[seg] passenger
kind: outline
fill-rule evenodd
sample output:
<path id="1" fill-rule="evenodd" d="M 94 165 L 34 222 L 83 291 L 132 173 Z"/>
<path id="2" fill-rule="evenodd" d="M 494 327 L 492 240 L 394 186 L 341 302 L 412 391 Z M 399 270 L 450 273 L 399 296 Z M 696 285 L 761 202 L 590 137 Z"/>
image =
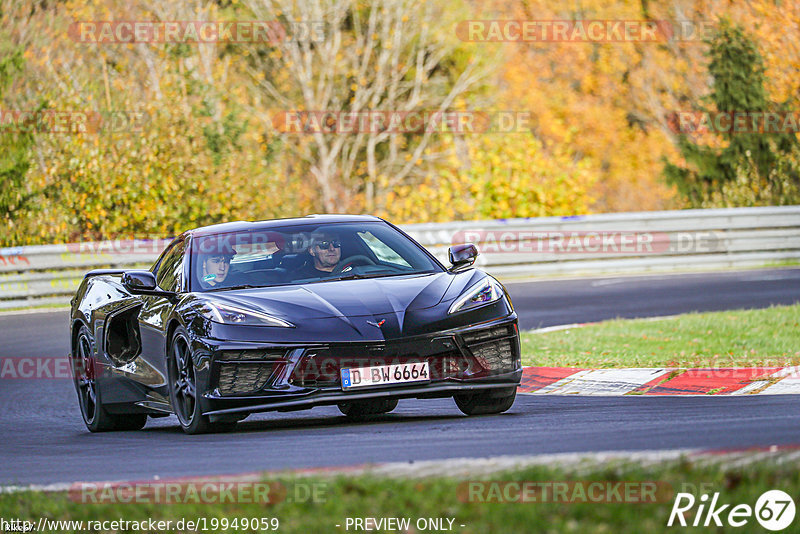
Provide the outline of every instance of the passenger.
<path id="1" fill-rule="evenodd" d="M 216 246 L 216 250 L 201 255 L 198 268 L 198 274 L 201 288 L 206 289 L 217 287 L 224 283 L 229 273 L 231 261 L 235 254 L 235 250 L 229 246 Z"/>

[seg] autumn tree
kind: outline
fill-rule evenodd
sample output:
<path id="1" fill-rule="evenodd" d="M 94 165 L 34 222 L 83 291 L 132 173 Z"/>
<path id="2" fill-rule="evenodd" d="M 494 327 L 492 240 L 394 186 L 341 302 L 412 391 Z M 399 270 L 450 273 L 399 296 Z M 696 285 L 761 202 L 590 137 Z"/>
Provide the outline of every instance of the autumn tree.
<path id="1" fill-rule="evenodd" d="M 463 42 L 455 29 L 464 20 L 659 20 L 680 27 L 726 18 L 745 32 L 763 59 L 762 91 L 754 90 L 766 110 L 797 109 L 800 92 L 800 2 L 700 0 L 647 1 L 603 0 L 557 3 L 546 0 L 469 0 L 422 2 L 418 0 L 314 0 L 294 3 L 287 0 L 175 0 L 62 0 L 58 2 L 0 0 L 3 109 L 144 113 L 140 128 L 78 134 L 22 132 L 11 126 L 0 132 L 1 219 L 0 246 L 123 237 L 167 236 L 190 227 L 228 220 L 295 216 L 323 210 L 377 213 L 399 223 L 665 209 L 685 206 L 688 201 L 663 179 L 663 160 L 698 176 L 714 165 L 690 161 L 691 155 L 705 153 L 712 163 L 728 152 L 727 180 L 701 189 L 699 206 L 774 204 L 796 198 L 798 158 L 792 139 L 769 136 L 751 139 L 711 134 L 693 135 L 683 141 L 700 148 L 685 158 L 666 118 L 675 110 L 722 109 L 711 97 L 716 79 L 753 78 L 751 65 L 732 66 L 727 72 L 711 53 L 711 43 L 679 35 L 652 42 Z M 530 113 L 529 129 L 509 134 L 363 131 L 357 133 L 285 135 L 269 127 L 275 111 L 439 111 L 510 110 Z M 70 37 L 69 26 L 76 21 L 136 21 L 280 21 L 289 31 L 290 40 L 274 43 L 186 42 L 84 43 Z M 321 36 L 296 36 L 309 23 L 323 23 Z"/>
<path id="2" fill-rule="evenodd" d="M 678 145 L 686 165 L 666 162 L 664 173 L 695 206 L 751 204 L 783 204 L 796 202 L 800 177 L 798 170 L 798 159 L 800 144 L 793 133 L 748 131 L 742 132 L 731 126 L 726 132 L 718 132 L 723 146 L 708 145 L 684 132 L 679 136 Z M 786 110 L 786 105 L 769 100 L 765 87 L 765 70 L 764 61 L 756 45 L 741 28 L 723 19 L 716 35 L 710 43 L 708 71 L 713 80 L 710 94 L 704 99 L 711 106 L 699 106 L 702 113 L 758 113 Z"/>
<path id="3" fill-rule="evenodd" d="M 347 0 L 294 2 L 287 0 L 251 0 L 246 3 L 258 20 L 284 20 L 289 28 L 295 22 L 325 21 L 323 39 L 290 37 L 276 44 L 276 50 L 264 50 L 262 46 L 253 46 L 251 55 L 254 59 L 252 74 L 267 101 L 274 101 L 282 110 L 338 113 L 444 111 L 452 109 L 457 99 L 479 83 L 488 73 L 477 58 L 465 53 L 452 31 L 454 5 L 406 0 L 384 0 L 373 2 Z M 399 134 L 378 129 L 364 128 L 350 134 L 328 134 L 317 131 L 296 138 L 282 145 L 297 160 L 305 164 L 321 194 L 321 204 L 325 211 L 374 210 L 389 191 L 418 174 L 421 163 L 441 156 L 431 142 L 434 132 L 427 129 L 419 134 Z M 361 205 L 353 200 L 358 196 L 364 199 Z"/>
<path id="4" fill-rule="evenodd" d="M 35 193 L 26 185 L 26 177 L 30 164 L 30 150 L 33 144 L 33 132 L 17 128 L 10 122 L 0 123 L 0 184 L 0 217 L 2 217 L 2 229 L 3 241 L 10 243 L 17 242 L 22 231 L 17 218 L 28 206 Z M 15 80 L 22 74 L 24 61 L 21 48 L 13 44 L 7 36 L 0 32 L 0 104 L 7 101 L 3 98 Z M 0 105 L 0 109 L 7 107 Z"/>
<path id="5" fill-rule="evenodd" d="M 544 150 L 540 141 L 530 132 L 519 131 L 512 133 L 497 133 L 466 136 L 462 139 L 455 135 L 441 140 L 443 150 L 449 148 L 449 162 L 429 167 L 424 178 L 411 185 L 400 186 L 386 195 L 385 207 L 377 213 L 392 220 L 414 222 L 446 222 L 456 220 L 466 220 L 582 214 L 590 212 L 591 194 L 596 178 L 585 160 L 576 160 L 567 145 L 548 151 Z M 465 145 L 458 150 L 455 145 L 461 141 Z M 463 149 L 466 157 L 457 155 Z"/>

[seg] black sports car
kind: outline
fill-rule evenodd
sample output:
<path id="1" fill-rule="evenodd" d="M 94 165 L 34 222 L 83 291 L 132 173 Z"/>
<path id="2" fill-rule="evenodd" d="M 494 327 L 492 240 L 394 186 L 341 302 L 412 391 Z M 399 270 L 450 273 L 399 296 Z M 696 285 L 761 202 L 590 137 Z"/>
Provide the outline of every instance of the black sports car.
<path id="1" fill-rule="evenodd" d="M 437 259 L 397 227 L 376 217 L 324 215 L 274 221 L 225 223 L 189 231 L 172 240 L 150 270 L 97 270 L 87 273 L 71 303 L 71 355 L 82 416 L 90 431 L 141 429 L 149 417 L 175 414 L 186 433 L 229 429 L 250 413 L 273 410 L 286 411 L 336 404 L 345 415 L 358 417 L 392 411 L 400 398 L 452 397 L 466 415 L 499 413 L 511 408 L 521 375 L 517 318 L 505 289 L 497 280 L 472 266 L 478 253 L 475 245 L 456 245 L 449 250 L 452 267 L 446 270 Z"/>

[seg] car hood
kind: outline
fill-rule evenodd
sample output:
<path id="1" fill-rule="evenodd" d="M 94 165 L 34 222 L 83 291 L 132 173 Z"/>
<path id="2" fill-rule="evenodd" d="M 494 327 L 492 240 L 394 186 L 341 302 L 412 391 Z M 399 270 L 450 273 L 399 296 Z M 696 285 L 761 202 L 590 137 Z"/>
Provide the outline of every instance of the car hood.
<path id="1" fill-rule="evenodd" d="M 473 278 L 472 274 L 466 275 L 443 272 L 426 274 L 365 279 L 355 279 L 296 285 L 225 291 L 213 294 L 213 299 L 251 309 L 263 311 L 290 321 L 319 318 L 371 316 L 402 313 L 431 308 L 443 301 L 455 298 Z"/>
<path id="2" fill-rule="evenodd" d="M 469 323 L 490 320 L 509 313 L 511 309 L 496 310 L 492 307 L 480 308 L 467 319 L 461 314 L 449 315 L 447 310 L 451 302 L 486 274 L 476 269 L 471 269 L 465 272 L 455 273 L 448 272 L 368 279 L 343 280 L 299 285 L 224 291 L 197 294 L 196 298 L 264 312 L 294 324 L 298 328 L 263 328 L 255 326 L 227 325 L 211 322 L 209 331 L 203 334 L 215 339 L 249 341 L 290 342 L 294 343 L 325 342 L 381 341 L 451 329 Z"/>

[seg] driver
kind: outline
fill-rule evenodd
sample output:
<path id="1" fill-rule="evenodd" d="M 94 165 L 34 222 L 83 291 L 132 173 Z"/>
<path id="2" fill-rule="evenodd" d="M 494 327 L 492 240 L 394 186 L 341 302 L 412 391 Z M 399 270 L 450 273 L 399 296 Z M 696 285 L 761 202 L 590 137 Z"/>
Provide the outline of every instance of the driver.
<path id="1" fill-rule="evenodd" d="M 311 245 L 308 249 L 308 253 L 312 256 L 313 261 L 313 265 L 307 265 L 303 270 L 302 276 L 306 278 L 330 276 L 338 264 L 341 258 L 341 241 L 338 235 L 331 233 L 323 232 L 311 234 Z"/>

